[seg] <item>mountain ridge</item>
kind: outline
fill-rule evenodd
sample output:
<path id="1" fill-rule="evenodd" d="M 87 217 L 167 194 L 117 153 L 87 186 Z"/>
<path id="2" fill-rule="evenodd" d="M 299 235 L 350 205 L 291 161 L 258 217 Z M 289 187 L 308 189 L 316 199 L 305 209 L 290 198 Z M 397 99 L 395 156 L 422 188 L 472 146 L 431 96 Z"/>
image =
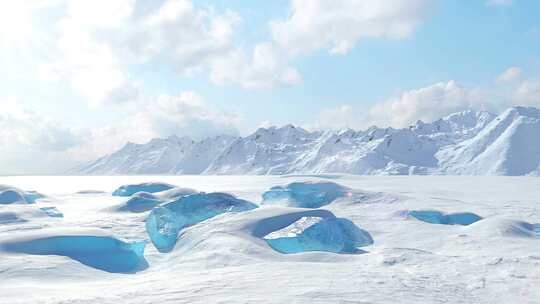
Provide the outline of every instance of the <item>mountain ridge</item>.
<path id="1" fill-rule="evenodd" d="M 512 107 L 497 116 L 488 112 L 468 110 L 451 114 L 430 123 L 419 121 L 407 128 L 403 129 L 371 127 L 362 131 L 347 129 L 332 131 L 309 131 L 289 124 L 281 127 L 260 128 L 250 135 L 243 137 L 220 135 L 196 141 L 188 137 L 171 136 L 165 139 L 153 139 L 145 144 L 126 143 L 121 149 L 74 170 L 69 173 L 98 175 L 149 174 L 267 175 L 341 173 L 372 175 L 445 174 L 458 175 L 540 175 L 540 109 L 529 107 Z"/>

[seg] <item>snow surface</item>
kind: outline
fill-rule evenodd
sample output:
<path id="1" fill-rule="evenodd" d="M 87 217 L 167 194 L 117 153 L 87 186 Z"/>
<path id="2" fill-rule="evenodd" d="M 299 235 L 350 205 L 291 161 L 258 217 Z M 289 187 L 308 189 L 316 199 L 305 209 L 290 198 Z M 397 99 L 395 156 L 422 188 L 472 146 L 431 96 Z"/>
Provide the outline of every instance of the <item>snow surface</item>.
<path id="1" fill-rule="evenodd" d="M 71 171 L 74 174 L 151 174 L 264 175 L 346 173 L 368 175 L 423 175 L 427 174 L 470 175 L 540 175 L 540 109 L 529 107 L 512 107 L 498 116 L 485 112 L 466 111 L 453 114 L 430 123 L 419 121 L 408 128 L 401 129 L 372 127 L 363 131 L 346 130 L 309 132 L 301 128 L 290 125 L 282 127 L 261 128 L 249 136 L 236 138 L 225 136 L 220 136 L 199 141 L 174 136 L 167 139 L 155 139 L 145 144 L 129 143 L 118 151 Z"/>
<path id="2" fill-rule="evenodd" d="M 407 177 L 332 175 L 310 176 L 210 176 L 20 177 L 0 177 L 0 183 L 38 191 L 47 195 L 33 204 L 2 204 L 0 213 L 24 214 L 19 207 L 36 213 L 43 207 L 55 207 L 65 217 L 27 216 L 24 221 L 0 222 L 0 303 L 305 303 L 540 303 L 540 190 L 538 177 L 411 176 Z M 333 182 L 349 189 L 354 194 L 339 197 L 321 208 L 309 209 L 267 205 L 245 212 L 221 214 L 183 229 L 172 252 L 160 253 L 150 242 L 144 225 L 149 213 L 118 212 L 112 209 L 127 199 L 110 195 L 119 185 L 157 181 L 210 193 L 226 192 L 256 204 L 261 204 L 263 193 L 272 187 L 297 182 Z M 300 235 L 321 221 L 343 218 L 369 233 L 374 242 L 359 248 L 363 254 L 349 254 L 326 252 L 306 252 L 283 254 L 273 249 L 265 239 Z M 109 255 L 113 257 L 125 247 L 112 244 L 140 244 L 141 240 L 147 242 L 143 257 L 140 245 L 132 250 L 148 264 L 133 271 L 111 272 L 78 258 L 73 252 L 84 255 L 90 250 L 99 249 L 90 257 Z M 446 215 L 466 212 L 480 215 L 482 219 L 469 225 L 440 225 L 423 222 L 407 215 L 411 210 L 436 210 Z M 101 238 L 105 243 L 81 240 L 80 236 Z M 47 242 L 53 237 L 76 237 L 75 239 Z M 6 244 L 24 244 L 17 250 L 6 248 Z"/>

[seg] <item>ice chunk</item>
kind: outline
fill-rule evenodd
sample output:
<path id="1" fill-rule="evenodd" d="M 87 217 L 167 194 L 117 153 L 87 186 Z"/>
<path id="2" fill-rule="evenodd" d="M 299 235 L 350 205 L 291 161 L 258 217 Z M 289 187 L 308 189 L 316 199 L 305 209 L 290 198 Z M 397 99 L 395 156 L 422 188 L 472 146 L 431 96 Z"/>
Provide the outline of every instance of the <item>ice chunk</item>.
<path id="1" fill-rule="evenodd" d="M 149 193 L 145 192 L 138 192 L 128 199 L 124 204 L 117 208 L 118 211 L 127 211 L 137 213 L 144 212 L 152 209 L 162 202 L 155 196 Z"/>
<path id="2" fill-rule="evenodd" d="M 113 273 L 133 273 L 145 269 L 148 265 L 144 257 L 144 252 L 145 242 L 140 242 L 128 243 L 109 236 L 75 235 L 66 235 L 42 236 L 39 235 L 35 236 L 5 241 L 0 243 L 0 250 L 13 253 L 22 253 L 34 255 L 55 255 L 66 256 L 83 264 L 94 268 Z"/>
<path id="3" fill-rule="evenodd" d="M 130 196 L 138 192 L 144 192 L 153 193 L 165 191 L 176 187 L 170 184 L 162 183 L 140 183 L 142 184 L 137 184 L 123 185 L 113 192 L 112 196 Z"/>
<path id="4" fill-rule="evenodd" d="M 38 199 L 45 196 L 35 191 L 24 191 L 14 187 L 4 185 L 0 185 L 0 204 L 27 203 L 29 204 L 34 203 Z"/>
<path id="5" fill-rule="evenodd" d="M 0 224 L 9 224 L 14 223 L 27 222 L 27 220 L 23 218 L 16 212 L 12 212 L 8 211 L 9 212 L 0 212 Z"/>
<path id="6" fill-rule="evenodd" d="M 199 192 L 193 189 L 189 188 L 186 188 L 176 187 L 159 193 L 157 193 L 154 195 L 163 201 L 175 200 L 185 196 L 197 193 Z"/>
<path id="7" fill-rule="evenodd" d="M 455 225 L 469 225 L 478 221 L 483 218 L 473 213 L 464 212 L 462 213 L 454 213 L 445 215 L 441 212 L 433 210 L 418 210 L 408 212 L 408 215 L 413 217 L 421 221 L 434 224 Z"/>
<path id="8" fill-rule="evenodd" d="M 355 253 L 362 252 L 357 248 L 372 244 L 373 240 L 370 234 L 366 231 L 358 227 L 349 220 L 342 218 L 317 218 L 310 217 L 303 218 L 280 231 L 276 231 L 264 237 L 265 241 L 275 250 L 287 254 L 311 251 L 324 251 L 336 253 Z"/>
<path id="9" fill-rule="evenodd" d="M 43 211 L 50 217 L 63 217 L 63 213 L 62 213 L 55 207 L 40 207 L 42 208 L 38 208 Z"/>
<path id="10" fill-rule="evenodd" d="M 18 202 L 24 202 L 25 200 L 22 194 L 18 191 L 12 189 L 8 189 L 0 192 L 0 204 L 10 204 Z"/>
<path id="11" fill-rule="evenodd" d="M 338 198 L 350 194 L 349 189 L 333 182 L 295 182 L 285 186 L 277 186 L 273 187 L 268 191 L 263 194 L 263 204 L 284 204 L 291 207 L 316 208 L 329 204 Z"/>
<path id="12" fill-rule="evenodd" d="M 257 208 L 257 205 L 247 201 L 235 198 L 234 196 L 224 193 L 199 193 L 184 197 L 152 210 L 146 221 L 146 230 L 154 246 L 161 252 L 169 252 L 174 248 L 180 231 L 184 228 L 198 223 L 223 213 L 230 212 L 241 212 Z"/>
<path id="13" fill-rule="evenodd" d="M 124 203 L 120 206 L 115 209 L 121 211 L 127 211 L 137 213 L 145 212 L 151 210 L 157 206 L 163 203 L 178 199 L 185 196 L 197 193 L 195 190 L 186 188 L 172 188 L 172 189 L 153 194 L 146 192 L 138 192 L 134 194 Z"/>

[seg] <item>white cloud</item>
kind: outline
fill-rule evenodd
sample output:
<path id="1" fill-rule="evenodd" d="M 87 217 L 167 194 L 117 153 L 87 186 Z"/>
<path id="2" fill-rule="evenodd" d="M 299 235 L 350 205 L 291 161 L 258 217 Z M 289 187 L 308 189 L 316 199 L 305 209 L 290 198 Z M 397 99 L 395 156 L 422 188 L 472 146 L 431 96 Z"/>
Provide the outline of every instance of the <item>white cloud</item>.
<path id="1" fill-rule="evenodd" d="M 432 1 L 426 0 L 390 0 L 386 1 L 372 0 L 357 1 L 353 0 L 291 0 L 291 15 L 287 20 L 273 21 L 270 25 L 273 38 L 276 43 L 293 53 L 298 53 L 310 51 L 321 48 L 328 48 L 331 54 L 344 54 L 350 51 L 362 38 L 384 38 L 399 39 L 408 37 L 416 28 L 425 16 Z"/>
<path id="2" fill-rule="evenodd" d="M 131 67 L 141 64 L 167 64 L 181 75 L 188 76 L 198 73 L 207 73 L 211 81 L 220 85 L 238 85 L 248 88 L 270 88 L 286 85 L 293 85 L 301 82 L 300 73 L 288 65 L 287 58 L 270 43 L 262 43 L 255 46 L 251 55 L 234 41 L 236 31 L 242 20 L 238 13 L 228 10 L 219 13 L 212 7 L 197 8 L 191 0 L 165 0 L 163 3 L 147 7 L 143 10 L 138 9 L 138 2 L 131 0 L 115 0 L 104 2 L 66 1 L 67 8 L 64 16 L 56 23 L 57 35 L 56 39 L 57 59 L 43 63 L 38 68 L 38 73 L 43 79 L 67 81 L 71 87 L 92 105 L 115 104 L 136 100 L 144 88 L 134 78 L 129 71 Z"/>
<path id="3" fill-rule="evenodd" d="M 468 88 L 459 84 L 455 81 L 437 83 L 423 88 L 404 91 L 399 95 L 382 102 L 375 104 L 365 111 L 349 105 L 343 105 L 335 108 L 322 110 L 315 123 L 309 126 L 312 129 L 341 129 L 347 127 L 355 129 L 364 129 L 373 125 L 384 127 L 390 126 L 400 128 L 406 127 L 420 120 L 429 122 L 459 111 L 474 109 L 493 110 L 498 109 L 498 105 L 493 102 L 487 103 L 482 102 L 489 98 L 478 88 Z"/>
<path id="4" fill-rule="evenodd" d="M 474 91 L 464 87 L 452 80 L 447 82 L 441 82 L 427 87 L 403 92 L 399 97 L 392 98 L 387 101 L 372 107 L 369 112 L 369 118 L 373 124 L 382 125 L 386 124 L 396 127 L 405 127 L 418 120 L 431 121 L 452 113 L 468 109 L 474 109 L 481 106 Z"/>
<path id="5" fill-rule="evenodd" d="M 89 138 L 89 134 L 84 130 L 69 128 L 56 121 L 43 117 L 32 111 L 24 108 L 11 99 L 8 103 L 11 110 L 0 113 L 0 146 L 2 146 L 2 153 L 0 153 L 0 174 L 45 173 L 60 169 L 66 169 L 71 157 L 66 157 L 77 147 L 84 144 Z"/>
<path id="6" fill-rule="evenodd" d="M 191 91 L 187 91 L 175 96 L 162 95 L 154 102 L 148 104 L 146 108 L 141 111 L 136 115 L 136 119 L 143 125 L 147 126 L 153 135 L 153 137 L 166 137 L 172 135 L 185 135 L 197 139 L 220 134 L 238 134 L 237 126 L 240 122 L 240 118 L 236 115 L 225 113 L 216 109 L 204 102 L 202 98 L 196 93 Z"/>
<path id="7" fill-rule="evenodd" d="M 245 53 L 239 50 L 231 52 L 226 56 L 219 57 L 214 59 L 211 64 L 211 77 L 214 82 L 218 84 L 224 84 L 237 83 L 246 88 L 267 89 L 282 86 L 290 86 L 302 83 L 302 78 L 299 72 L 294 68 L 288 66 L 286 55 L 282 53 L 271 43 L 260 43 L 255 46 L 252 57 L 248 57 Z"/>
<path id="8" fill-rule="evenodd" d="M 496 82 L 499 83 L 510 83 L 520 78 L 520 77 L 522 73 L 522 69 L 518 67 L 510 67 L 505 71 L 497 77 Z"/>
<path id="9" fill-rule="evenodd" d="M 513 104 L 517 105 L 540 106 L 540 81 L 534 80 L 528 80 L 519 84 L 514 93 L 513 100 Z"/>
<path id="10" fill-rule="evenodd" d="M 508 6 L 513 4 L 513 0 L 488 0 L 486 3 L 486 5 L 491 6 Z"/>
<path id="11" fill-rule="evenodd" d="M 70 128 L 30 110 L 24 108 L 14 100 L 7 101 L 11 111 L 0 113 L 0 145 L 2 149 L 0 156 L 0 174 L 41 173 L 56 173 L 63 172 L 82 162 L 93 160 L 100 156 L 115 151 L 129 141 L 143 143 L 157 137 L 164 138 L 172 135 L 187 136 L 198 139 L 221 134 L 237 135 L 244 122 L 240 116 L 219 110 L 206 103 L 196 92 L 186 91 L 175 96 L 163 95 L 156 98 L 142 101 L 137 107 L 126 108 L 125 119 L 97 128 Z"/>

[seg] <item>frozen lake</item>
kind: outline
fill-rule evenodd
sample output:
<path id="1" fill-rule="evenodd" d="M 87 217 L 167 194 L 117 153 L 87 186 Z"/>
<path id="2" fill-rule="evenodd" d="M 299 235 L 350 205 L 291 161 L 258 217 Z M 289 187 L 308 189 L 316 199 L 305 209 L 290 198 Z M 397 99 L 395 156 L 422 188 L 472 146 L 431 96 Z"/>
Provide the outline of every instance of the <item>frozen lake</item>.
<path id="1" fill-rule="evenodd" d="M 0 177 L 0 184 L 43 194 L 34 204 L 0 204 L 0 253 L 0 303 L 397 303 L 540 303 L 540 178 L 528 177 L 405 176 L 400 177 L 335 175 L 318 176 L 128 176 L 98 177 L 22 176 Z M 337 218 L 348 220 L 372 237 L 373 243 L 364 242 L 358 253 L 341 253 L 314 251 L 287 254 L 272 248 L 259 231 L 272 229 L 272 219 L 286 219 L 298 213 L 306 217 L 318 217 L 326 212 L 288 207 L 281 203 L 263 205 L 258 208 L 226 213 L 198 222 L 181 230 L 173 249 L 168 252 L 159 252 L 150 240 L 144 224 L 152 208 L 140 212 L 118 211 L 129 198 L 111 195 L 119 186 L 145 182 L 161 182 L 205 192 L 225 192 L 260 206 L 263 194 L 275 186 L 285 186 L 294 182 L 329 182 L 341 185 L 345 191 L 321 207 Z M 60 236 L 63 250 L 59 255 L 34 240 Z M 144 267 L 129 268 L 139 249 L 124 244 L 141 244 L 145 241 Z M 126 263 L 119 274 L 107 267 L 105 258 L 121 260 Z M 4 244 L 33 244 L 31 250 L 26 247 L 16 252 Z M 81 235 L 93 237 L 92 241 L 68 238 Z M 94 245 L 95 237 L 110 242 Z M 161 196 L 155 199 L 162 205 L 166 200 Z M 87 261 L 92 254 L 103 258 Z"/>

